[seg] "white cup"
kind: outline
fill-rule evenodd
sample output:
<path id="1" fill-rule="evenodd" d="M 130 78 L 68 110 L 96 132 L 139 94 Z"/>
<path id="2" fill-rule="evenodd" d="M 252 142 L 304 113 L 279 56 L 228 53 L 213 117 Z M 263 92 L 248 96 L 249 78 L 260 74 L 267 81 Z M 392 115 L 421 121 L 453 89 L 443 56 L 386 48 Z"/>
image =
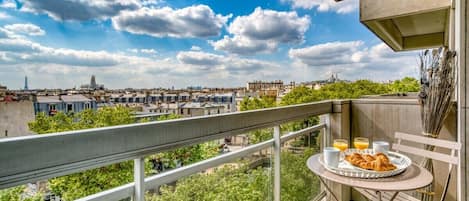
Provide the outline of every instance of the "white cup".
<path id="1" fill-rule="evenodd" d="M 332 147 L 325 147 L 323 150 L 324 161 L 327 166 L 332 167 L 333 167 L 337 168 L 339 163 L 340 155 L 340 150 L 336 148 Z"/>
<path id="2" fill-rule="evenodd" d="M 375 153 L 379 153 L 378 152 L 382 153 L 387 154 L 389 150 L 389 146 L 390 147 L 388 142 L 384 141 L 374 141 L 373 144 L 373 149 Z"/>

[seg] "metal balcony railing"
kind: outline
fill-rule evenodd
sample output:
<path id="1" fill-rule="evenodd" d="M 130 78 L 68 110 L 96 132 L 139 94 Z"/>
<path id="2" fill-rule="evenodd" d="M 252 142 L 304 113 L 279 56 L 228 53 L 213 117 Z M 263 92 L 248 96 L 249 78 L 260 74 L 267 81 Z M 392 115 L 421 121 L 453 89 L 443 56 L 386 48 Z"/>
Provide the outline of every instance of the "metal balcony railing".
<path id="1" fill-rule="evenodd" d="M 130 197 L 137 201 L 144 200 L 144 193 L 146 189 L 178 180 L 178 179 L 233 160 L 266 148 L 273 147 L 274 169 L 274 200 L 280 200 L 280 153 L 281 143 L 290 139 L 318 130 L 324 129 L 327 137 L 329 125 L 327 118 L 324 123 L 292 133 L 280 137 L 280 124 L 313 116 L 328 114 L 332 112 L 332 100 L 313 103 L 225 114 L 157 122 L 142 123 L 51 134 L 12 138 L 0 139 L 0 189 L 36 181 L 65 175 L 133 159 L 134 163 L 134 182 L 80 199 L 81 200 L 118 200 Z M 176 148 L 244 133 L 247 131 L 274 126 L 274 135 L 272 139 L 223 155 L 146 178 L 144 174 L 144 156 Z"/>

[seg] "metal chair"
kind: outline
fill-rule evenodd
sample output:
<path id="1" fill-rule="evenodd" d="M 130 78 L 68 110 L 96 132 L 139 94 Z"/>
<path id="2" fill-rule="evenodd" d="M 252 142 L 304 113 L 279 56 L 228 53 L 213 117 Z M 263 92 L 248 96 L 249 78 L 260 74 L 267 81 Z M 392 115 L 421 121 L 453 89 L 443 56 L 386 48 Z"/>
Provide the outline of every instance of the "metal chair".
<path id="1" fill-rule="evenodd" d="M 431 138 L 415 135 L 408 134 L 400 132 L 395 132 L 395 139 L 398 141 L 391 147 L 397 152 L 402 152 L 435 160 L 447 163 L 449 164 L 447 177 L 440 201 L 444 201 L 445 200 L 452 171 L 455 165 L 456 167 L 459 161 L 456 155 L 457 151 L 461 149 L 461 143 L 445 140 Z M 385 199 L 389 199 L 391 201 L 418 201 L 420 200 L 410 195 L 404 193 L 394 192 L 380 192 Z M 402 141 L 406 141 L 416 143 L 449 149 L 451 151 L 450 155 L 441 153 L 426 150 L 422 148 L 411 147 L 411 146 L 401 144 Z M 365 198 L 372 200 L 378 200 L 377 192 L 370 190 L 363 189 L 357 188 L 353 188 L 362 194 Z"/>

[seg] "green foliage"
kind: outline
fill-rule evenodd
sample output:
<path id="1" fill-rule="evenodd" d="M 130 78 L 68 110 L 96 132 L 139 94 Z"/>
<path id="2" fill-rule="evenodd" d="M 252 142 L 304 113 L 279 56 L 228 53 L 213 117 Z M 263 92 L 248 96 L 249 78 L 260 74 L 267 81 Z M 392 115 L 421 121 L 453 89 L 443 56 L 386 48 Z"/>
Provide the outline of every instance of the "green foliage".
<path id="1" fill-rule="evenodd" d="M 213 157 L 218 155 L 218 145 L 213 142 L 207 142 L 205 143 L 199 144 L 187 147 L 184 147 L 173 150 L 160 153 L 150 156 L 151 158 L 156 159 L 162 160 L 162 162 L 167 164 L 166 166 L 170 168 L 176 168 L 176 161 L 179 160 L 185 165 L 193 163 Z"/>
<path id="2" fill-rule="evenodd" d="M 391 88 L 392 92 L 396 93 L 403 92 L 418 92 L 420 89 L 420 85 L 418 80 L 414 78 L 410 77 L 409 77 L 402 78 L 404 79 L 394 81 L 389 87 Z"/>
<path id="3" fill-rule="evenodd" d="M 226 165 L 227 166 L 214 170 L 209 173 L 203 173 L 192 175 L 186 178 L 179 180 L 175 186 L 165 185 L 161 187 L 161 195 L 155 195 L 148 197 L 150 201 L 164 201 L 168 200 L 189 201 L 209 201 L 216 200 L 225 201 L 232 200 L 255 201 L 268 200 L 270 188 L 269 176 L 269 172 L 262 168 L 254 169 L 250 169 L 245 165 L 241 165 L 241 167 L 234 167 Z"/>
<path id="4" fill-rule="evenodd" d="M 133 123 L 136 122 L 134 118 L 131 110 L 125 107 L 103 107 L 96 111 L 90 110 L 85 110 L 79 113 L 73 114 L 67 114 L 60 112 L 53 116 L 46 115 L 45 113 L 39 113 L 36 117 L 35 121 L 28 123 L 30 130 L 39 134 L 42 134 L 67 131 L 83 129 L 110 126 Z"/>
<path id="5" fill-rule="evenodd" d="M 72 200 L 92 194 L 128 183 L 133 182 L 133 164 L 131 160 L 124 162 L 86 171 L 56 178 L 49 180 L 49 187 L 56 195 L 60 195 L 63 200 Z M 149 166 L 147 166 L 145 170 L 149 171 Z"/>
<path id="6" fill-rule="evenodd" d="M 282 151 L 281 160 L 281 183 L 282 181 L 281 190 L 282 200 L 295 201 L 307 201 L 311 200 L 319 193 L 320 187 L 318 178 L 307 168 L 306 164 L 307 158 L 316 153 L 315 149 L 308 148 L 301 154 L 297 154 L 291 153 L 287 151 Z"/>
<path id="7" fill-rule="evenodd" d="M 275 107 L 276 105 L 275 99 L 271 97 L 263 96 L 265 97 L 257 98 L 251 98 L 245 97 L 242 102 L 241 100 L 240 106 L 240 110 L 242 111 L 258 109 L 262 109 L 266 108 Z M 264 141 L 268 139 L 272 138 L 273 130 L 270 128 L 266 129 L 261 129 L 249 132 L 249 139 L 250 143 L 256 143 Z"/>
<path id="8" fill-rule="evenodd" d="M 169 114 L 167 115 L 160 116 L 157 118 L 157 122 L 158 121 L 168 120 L 181 118 L 181 116 L 176 114 Z"/>
<path id="9" fill-rule="evenodd" d="M 275 98 L 266 96 L 264 96 L 260 98 L 253 98 L 245 97 L 242 102 L 241 100 L 240 106 L 240 110 L 243 111 L 258 109 L 260 109 L 274 107 L 276 106 L 276 103 Z"/>
<path id="10" fill-rule="evenodd" d="M 273 134 L 273 129 L 271 128 L 267 128 L 265 129 L 261 129 L 253 131 L 251 131 L 247 134 L 249 134 L 249 143 L 254 144 L 267 140 L 272 138 Z"/>
<path id="11" fill-rule="evenodd" d="M 7 189 L 0 190 L 0 201 L 20 201 L 21 195 L 24 192 L 25 186 L 16 186 L 18 187 L 14 187 Z"/>
<path id="12" fill-rule="evenodd" d="M 282 100 L 281 105 L 288 105 L 312 102 L 317 101 L 333 99 L 338 99 L 359 98 L 366 95 L 375 95 L 401 92 L 415 92 L 419 90 L 420 86 L 417 80 L 409 77 L 402 78 L 404 79 L 394 81 L 392 84 L 388 84 L 378 83 L 367 80 L 359 80 L 350 83 L 340 82 L 324 85 L 318 90 L 311 89 L 304 86 L 297 87 L 283 97 Z"/>
<path id="13" fill-rule="evenodd" d="M 42 193 L 39 193 L 35 195 L 27 195 L 25 192 L 26 186 L 22 185 L 21 186 L 11 187 L 13 188 L 4 189 L 0 190 L 0 201 L 42 201 L 43 196 Z"/>
<path id="14" fill-rule="evenodd" d="M 210 201 L 214 200 L 227 201 L 235 200 L 252 201 L 256 201 L 271 200 L 272 192 L 272 172 L 267 168 L 262 168 L 250 169 L 246 161 L 233 166 L 225 166 L 221 168 L 217 168 L 207 173 L 199 173 L 180 180 L 174 185 L 165 185 L 160 188 L 161 195 L 148 195 L 146 200 L 155 201 L 175 200 L 186 201 Z M 282 200 L 297 201 L 310 201 L 319 191 L 319 182 L 315 175 L 307 168 L 305 164 L 308 157 L 315 153 L 313 149 L 306 149 L 304 154 L 295 154 L 285 151 L 282 152 L 281 174 L 282 188 L 281 186 Z"/>

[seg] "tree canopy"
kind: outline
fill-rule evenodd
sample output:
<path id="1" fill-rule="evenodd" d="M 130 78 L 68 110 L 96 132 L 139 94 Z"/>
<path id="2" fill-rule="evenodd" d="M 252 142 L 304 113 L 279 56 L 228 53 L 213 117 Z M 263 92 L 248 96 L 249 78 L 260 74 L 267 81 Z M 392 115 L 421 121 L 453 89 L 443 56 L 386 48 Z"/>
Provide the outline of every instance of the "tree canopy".
<path id="1" fill-rule="evenodd" d="M 406 77 L 395 81 L 390 84 L 373 82 L 368 80 L 358 80 L 354 82 L 346 83 L 348 82 L 339 82 L 325 85 L 317 90 L 302 86 L 297 87 L 283 97 L 280 105 L 290 105 L 332 99 L 338 99 L 359 98 L 366 95 L 377 95 L 395 93 L 415 92 L 419 91 L 420 86 L 416 78 Z"/>

